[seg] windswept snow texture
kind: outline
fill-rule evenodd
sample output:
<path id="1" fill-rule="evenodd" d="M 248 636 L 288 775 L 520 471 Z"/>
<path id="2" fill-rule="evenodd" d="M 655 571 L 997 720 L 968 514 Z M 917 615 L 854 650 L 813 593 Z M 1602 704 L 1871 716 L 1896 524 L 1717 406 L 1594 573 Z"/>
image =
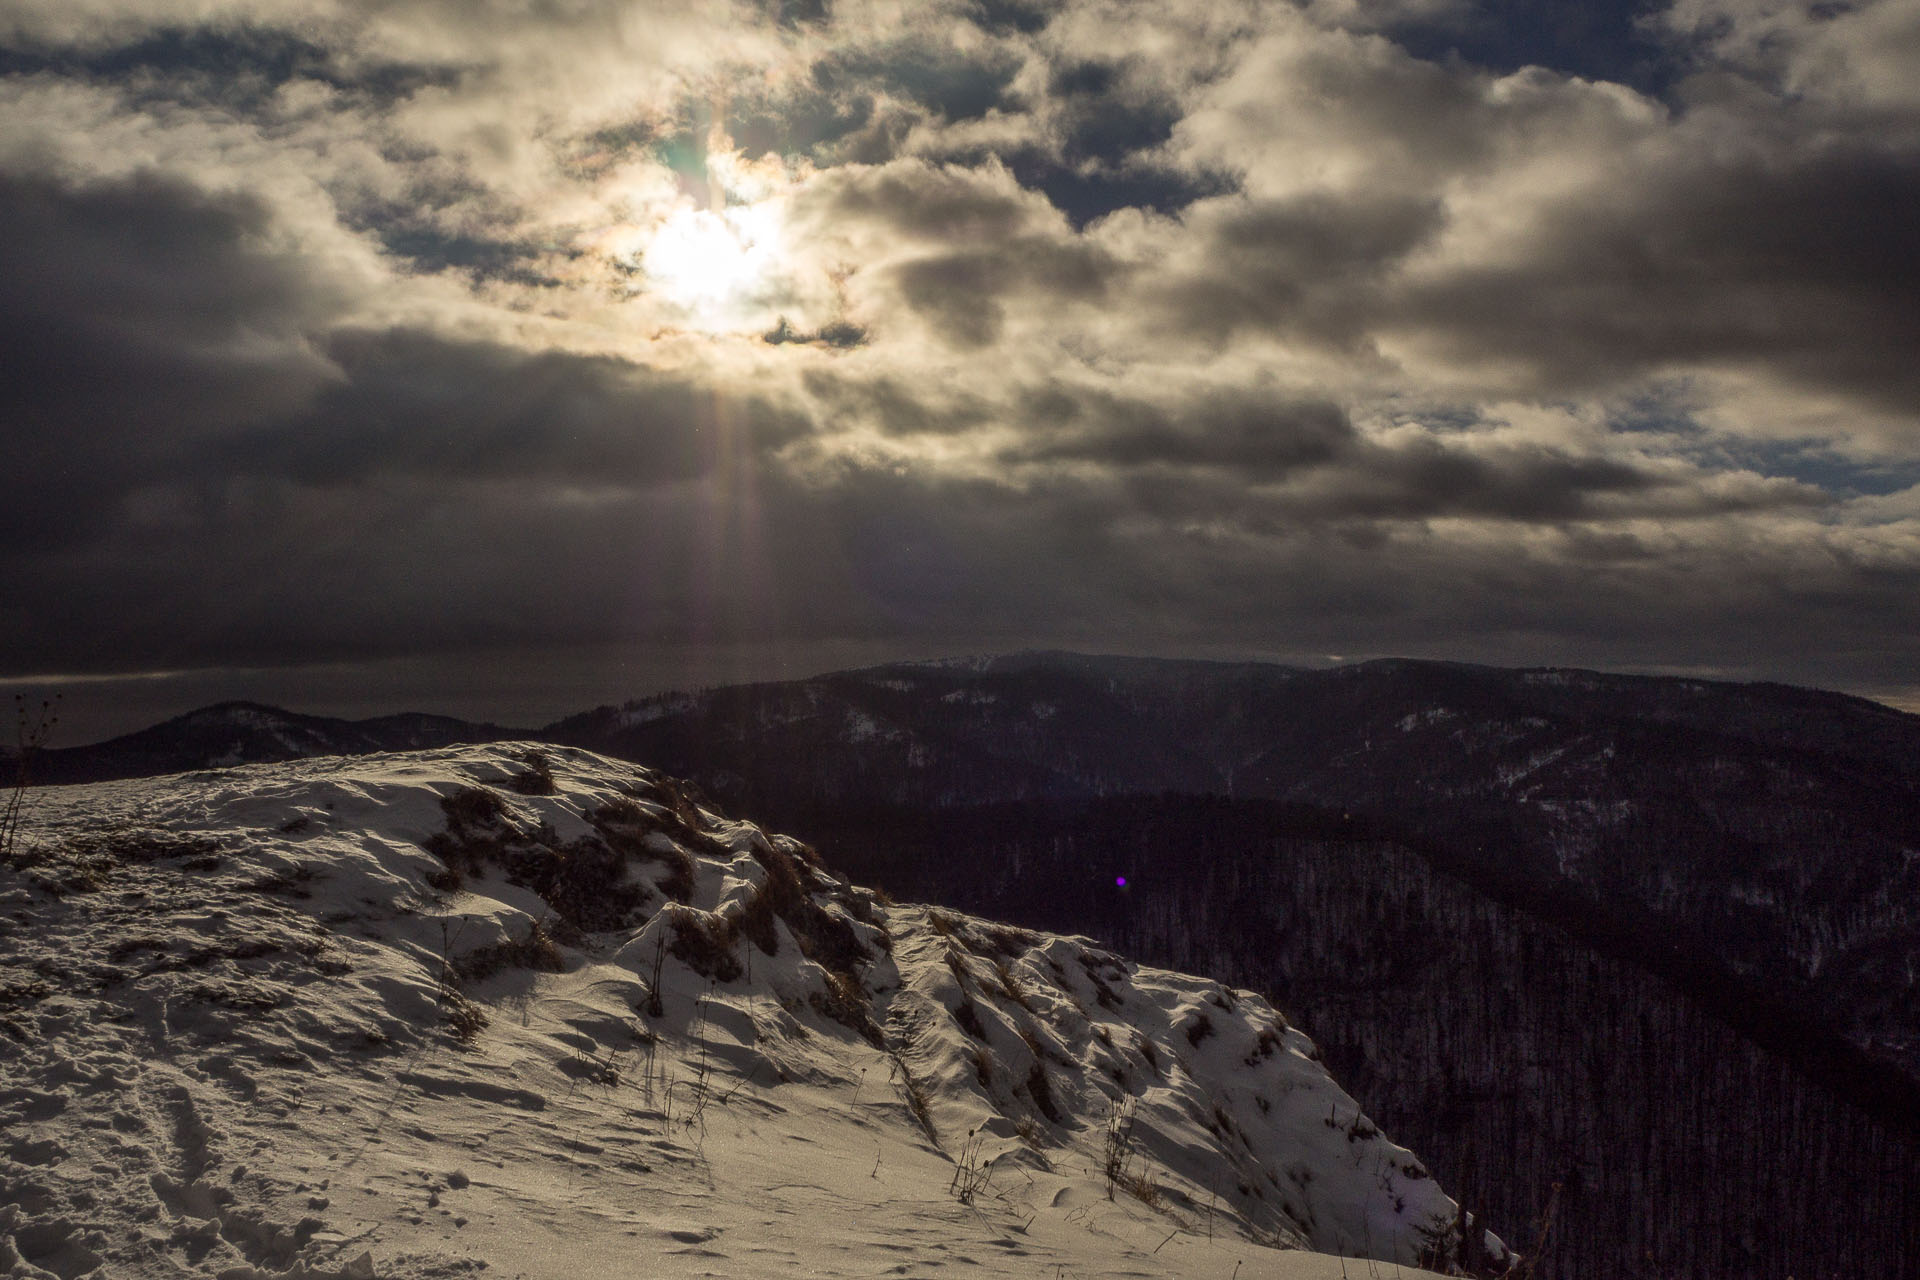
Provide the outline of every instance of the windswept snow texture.
<path id="1" fill-rule="evenodd" d="M 1409 1153 L 1383 1138 L 1319 1066 L 1312 1044 L 1260 998 L 1207 980 L 1137 967 L 1078 938 L 1034 934 L 924 907 L 889 905 L 827 873 L 803 844 L 711 815 L 665 778 L 587 753 L 492 746 L 288 763 L 36 792 L 25 832 L 0 881 L 0 1273 L 10 1277 L 348 1277 L 877 1276 L 1341 1276 L 1340 1254 L 1484 1268 L 1505 1250 L 1481 1230 L 1463 1251 L 1455 1206 Z"/>

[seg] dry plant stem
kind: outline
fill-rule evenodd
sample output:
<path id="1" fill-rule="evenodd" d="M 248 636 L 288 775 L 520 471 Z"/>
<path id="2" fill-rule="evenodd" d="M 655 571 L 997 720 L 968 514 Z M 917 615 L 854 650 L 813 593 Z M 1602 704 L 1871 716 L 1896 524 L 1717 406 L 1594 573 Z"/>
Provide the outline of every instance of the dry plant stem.
<path id="1" fill-rule="evenodd" d="M 44 747 L 58 721 L 57 709 L 59 697 L 43 700 L 37 710 L 30 709 L 23 694 L 14 696 L 16 726 L 15 780 L 4 810 L 0 812 L 0 861 L 10 860 L 30 782 L 31 763 L 35 754 Z"/>
<path id="2" fill-rule="evenodd" d="M 971 1205 L 979 1192 L 985 1189 L 991 1178 L 991 1167 L 981 1160 L 982 1141 L 975 1130 L 971 1130 L 963 1143 L 949 1190 L 963 1205 Z"/>

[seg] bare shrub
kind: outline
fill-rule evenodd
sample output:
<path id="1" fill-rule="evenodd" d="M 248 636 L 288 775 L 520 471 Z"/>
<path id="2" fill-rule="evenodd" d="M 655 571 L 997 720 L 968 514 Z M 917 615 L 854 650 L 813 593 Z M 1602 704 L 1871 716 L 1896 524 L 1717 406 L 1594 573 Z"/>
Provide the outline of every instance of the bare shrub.
<path id="1" fill-rule="evenodd" d="M 1004 959 L 995 956 L 991 962 L 1004 994 L 1027 1012 L 1037 1015 L 1037 1011 L 1030 999 L 1024 985 L 1015 977 Z"/>
<path id="2" fill-rule="evenodd" d="M 697 786 L 690 781 L 661 777 L 652 779 L 642 778 L 630 790 L 631 794 L 658 804 L 664 813 L 653 820 L 657 828 L 666 831 L 676 839 L 693 847 L 715 852 L 719 851 L 718 843 L 709 832 L 709 821 L 700 810 L 706 799 Z"/>
<path id="3" fill-rule="evenodd" d="M 629 860 L 666 866 L 667 874 L 656 881 L 660 892 L 672 900 L 683 903 L 690 901 L 693 892 L 695 870 L 692 858 L 675 843 L 660 817 L 629 799 L 616 799 L 584 815 L 604 842 Z M 666 839 L 649 839 L 656 834 L 665 835 Z"/>
<path id="4" fill-rule="evenodd" d="M 1245 1058 L 1245 1064 L 1251 1066 L 1270 1058 L 1284 1045 L 1285 1019 L 1276 1015 L 1275 1021 L 1259 1032 L 1256 1038 L 1254 1050 Z"/>
<path id="5" fill-rule="evenodd" d="M 1054 1097 L 1049 1078 L 1042 1061 L 1036 1057 L 1025 1083 L 1027 1093 L 1044 1116 L 1051 1122 L 1057 1124 L 1063 1122 L 1064 1117 Z"/>
<path id="6" fill-rule="evenodd" d="M 507 811 L 506 803 L 494 792 L 483 786 L 470 786 L 457 789 L 439 801 L 450 826 L 484 826 L 496 824 L 505 818 Z"/>
<path id="7" fill-rule="evenodd" d="M 969 1130 L 967 1138 L 963 1141 L 949 1189 L 950 1193 L 963 1204 L 970 1205 L 979 1193 L 987 1187 L 991 1178 L 991 1166 L 982 1159 L 983 1141 L 976 1130 Z"/>
<path id="8" fill-rule="evenodd" d="M 1102 1153 L 1102 1171 L 1109 1184 L 1108 1199 L 1112 1199 L 1114 1187 L 1126 1185 L 1131 1179 L 1134 1159 L 1133 1137 L 1136 1103 L 1130 1098 L 1110 1105 L 1107 1115 Z"/>
<path id="9" fill-rule="evenodd" d="M 14 756 L 14 781 L 4 806 L 0 808 L 0 865 L 11 861 L 20 821 L 26 802 L 33 759 L 44 746 L 58 720 L 56 709 L 58 698 L 43 700 L 37 710 L 30 707 L 24 695 L 16 694 L 14 700 L 16 727 L 16 750 Z"/>
<path id="10" fill-rule="evenodd" d="M 870 1004 L 863 986 L 854 976 L 828 970 L 825 992 L 814 992 L 809 995 L 809 1003 L 818 1013 L 855 1031 L 877 1048 L 885 1045 L 885 1035 L 872 1018 Z"/>
<path id="11" fill-rule="evenodd" d="M 503 798 L 484 787 L 463 787 L 440 799 L 448 826 L 423 843 L 443 863 L 443 870 L 426 877 L 432 888 L 451 892 L 490 865 L 501 868 L 509 882 L 536 892 L 555 911 L 557 932 L 569 936 L 629 927 L 635 914 L 652 895 L 645 885 L 632 881 L 627 872 L 630 849 L 613 845 L 599 831 L 564 844 L 550 827 L 543 824 L 529 830 L 515 824 Z"/>
<path id="12" fill-rule="evenodd" d="M 439 999 L 444 1024 L 463 1047 L 470 1047 L 489 1023 L 486 1013 L 454 985 L 443 982 L 439 990 Z"/>
<path id="13" fill-rule="evenodd" d="M 963 999 L 952 1012 L 955 1021 L 968 1036 L 976 1041 L 985 1043 L 987 1037 L 987 1033 L 979 1017 L 977 1009 L 972 1001 Z"/>
<path id="14" fill-rule="evenodd" d="M 730 983 L 742 977 L 743 969 L 734 949 L 733 931 L 728 922 L 706 913 L 683 909 L 673 912 L 668 950 L 671 954 L 696 972 L 715 981 Z"/>
<path id="15" fill-rule="evenodd" d="M 979 945 L 1005 959 L 1017 958 L 1039 943 L 1041 937 L 1031 931 L 1010 926 L 994 924 L 979 924 L 976 929 Z"/>
<path id="16" fill-rule="evenodd" d="M 564 971 L 564 958 L 543 921 L 535 920 L 530 926 L 527 936 L 517 941 L 512 939 L 478 948 L 450 962 L 450 970 L 464 981 L 483 981 L 505 970 L 515 968 L 554 973 Z"/>
<path id="17" fill-rule="evenodd" d="M 526 770 L 509 778 L 506 785 L 519 794 L 529 796 L 548 796 L 556 794 L 558 789 L 553 776 L 549 757 L 542 750 L 530 749 L 521 754 L 520 760 L 528 766 Z"/>
<path id="18" fill-rule="evenodd" d="M 770 957 L 777 956 L 779 952 L 777 917 L 770 895 L 762 891 L 754 891 L 745 901 L 741 909 L 732 921 L 735 931 L 750 941 L 764 954 Z"/>

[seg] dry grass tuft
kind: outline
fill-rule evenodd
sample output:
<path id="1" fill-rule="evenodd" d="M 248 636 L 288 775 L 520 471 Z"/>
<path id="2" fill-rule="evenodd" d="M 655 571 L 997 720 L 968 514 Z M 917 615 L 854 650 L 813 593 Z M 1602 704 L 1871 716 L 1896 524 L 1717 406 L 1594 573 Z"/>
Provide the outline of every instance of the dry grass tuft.
<path id="1" fill-rule="evenodd" d="M 696 972 L 716 982 L 730 983 L 740 978 L 744 971 L 734 948 L 734 934 L 729 922 L 712 914 L 683 908 L 674 910 L 671 922 L 671 936 L 668 946 L 669 953 Z"/>
<path id="2" fill-rule="evenodd" d="M 561 972 L 565 969 L 564 958 L 544 922 L 536 919 L 531 925 L 526 938 L 481 947 L 448 963 L 455 976 L 466 981 L 483 981 L 503 971 L 514 968 L 554 973 Z"/>

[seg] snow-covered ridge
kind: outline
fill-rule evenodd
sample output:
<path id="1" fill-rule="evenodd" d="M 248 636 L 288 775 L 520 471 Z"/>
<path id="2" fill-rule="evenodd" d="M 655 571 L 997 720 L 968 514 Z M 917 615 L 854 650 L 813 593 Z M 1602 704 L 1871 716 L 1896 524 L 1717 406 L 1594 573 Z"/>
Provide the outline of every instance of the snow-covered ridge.
<path id="1" fill-rule="evenodd" d="M 1255 994 L 1128 963 L 1085 939 L 1034 934 L 924 906 L 893 905 L 836 877 L 800 842 L 714 815 L 670 779 L 586 752 L 502 745 L 325 759 L 39 791 L 0 889 L 0 1269 L 8 1276 L 303 1276 L 904 1275 L 960 1262 L 987 1276 L 1160 1274 L 1334 1277 L 1342 1254 L 1453 1269 L 1505 1251 L 1476 1227 L 1463 1245 L 1458 1209 L 1412 1155 L 1383 1138 L 1319 1065 L 1311 1042 Z"/>

